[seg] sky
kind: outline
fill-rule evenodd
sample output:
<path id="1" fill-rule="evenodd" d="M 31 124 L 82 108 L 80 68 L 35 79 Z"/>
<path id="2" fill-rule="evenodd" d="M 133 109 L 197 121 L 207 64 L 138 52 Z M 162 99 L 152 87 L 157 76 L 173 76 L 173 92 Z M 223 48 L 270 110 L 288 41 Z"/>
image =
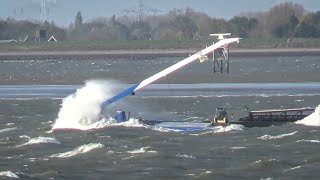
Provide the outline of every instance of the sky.
<path id="1" fill-rule="evenodd" d="M 300 4 L 308 11 L 320 11 L 320 0 L 142 0 L 145 9 L 157 9 L 162 11 L 160 14 L 166 13 L 175 8 L 180 9 L 190 7 L 196 11 L 203 12 L 213 17 L 229 19 L 242 13 L 267 11 L 272 7 L 277 4 L 285 2 L 292 2 Z M 137 0 L 47 0 L 48 14 L 47 20 L 53 21 L 60 26 L 67 27 L 70 23 L 74 21 L 77 11 L 81 11 L 84 21 L 89 21 L 96 17 L 109 17 L 114 14 L 117 16 L 128 15 L 122 10 L 129 9 L 135 9 L 137 6 Z M 26 19 L 39 20 L 41 19 L 40 12 L 40 5 L 43 0 L 0 0 L 0 18 L 5 19 L 8 17 L 13 17 L 17 19 Z"/>

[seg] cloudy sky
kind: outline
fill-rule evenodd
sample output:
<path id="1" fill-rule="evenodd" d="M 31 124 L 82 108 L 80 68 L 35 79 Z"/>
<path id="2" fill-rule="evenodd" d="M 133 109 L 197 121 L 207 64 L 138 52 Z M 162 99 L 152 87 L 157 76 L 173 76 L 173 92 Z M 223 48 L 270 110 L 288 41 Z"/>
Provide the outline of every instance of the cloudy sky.
<path id="1" fill-rule="evenodd" d="M 230 18 L 241 13 L 248 12 L 268 11 L 274 5 L 284 2 L 292 2 L 300 4 L 304 6 L 307 11 L 320 11 L 320 0 L 142 0 L 146 10 L 147 9 L 157 9 L 163 11 L 160 13 L 165 13 L 175 8 L 179 9 L 187 7 L 190 7 L 197 11 L 203 12 L 213 17 L 217 17 L 229 19 Z M 137 5 L 137 0 L 47 0 L 48 8 L 48 21 L 52 20 L 57 24 L 61 26 L 68 26 L 74 19 L 76 12 L 80 10 L 82 13 L 84 21 L 93 19 L 95 17 L 104 17 L 114 15 L 119 16 L 127 14 L 122 10 L 129 9 L 135 9 Z M 43 0 L 1 0 L 0 11 L 0 18 L 5 19 L 10 16 L 19 19 L 29 19 L 40 20 L 40 5 Z"/>

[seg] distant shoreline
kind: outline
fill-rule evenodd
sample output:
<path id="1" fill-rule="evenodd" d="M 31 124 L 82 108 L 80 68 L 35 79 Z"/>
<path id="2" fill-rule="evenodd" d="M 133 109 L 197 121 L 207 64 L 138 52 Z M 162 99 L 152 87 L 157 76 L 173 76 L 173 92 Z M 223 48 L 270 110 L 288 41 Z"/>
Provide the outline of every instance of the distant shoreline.
<path id="1" fill-rule="evenodd" d="M 17 59 L 32 59 L 45 58 L 60 59 L 62 58 L 83 59 L 121 57 L 168 57 L 186 57 L 199 51 L 195 49 L 139 49 L 137 50 L 72 50 L 60 51 L 53 50 L 37 51 L 33 50 L 19 51 L 0 51 L 0 60 Z M 258 49 L 234 49 L 230 48 L 230 55 L 236 57 L 241 57 L 264 56 L 315 56 L 320 55 L 320 48 L 280 48 Z"/>
<path id="2" fill-rule="evenodd" d="M 153 73 L 158 72 L 153 69 L 141 69 L 146 59 L 153 63 L 158 64 L 153 61 L 166 62 L 168 66 L 174 62 L 168 62 L 169 61 L 181 60 L 196 52 L 196 50 L 189 49 L 169 50 L 158 50 L 111 50 L 107 51 L 97 50 L 86 50 L 81 51 L 77 50 L 59 51 L 38 51 L 0 52 L 0 61 L 2 64 L 2 72 L 0 75 L 0 84 L 8 85 L 11 84 L 82 84 L 91 79 L 115 79 L 122 82 L 131 83 L 139 82 Z M 236 60 L 236 56 L 241 57 L 241 61 L 236 61 L 245 67 L 235 66 L 232 61 L 230 74 L 226 73 L 222 74 L 218 73 L 213 75 L 212 68 L 212 63 L 206 63 L 190 69 L 181 74 L 174 77 L 165 77 L 165 83 L 211 83 L 283 83 L 306 82 L 319 82 L 319 75 L 317 59 L 307 55 L 314 55 L 320 57 L 320 49 L 291 49 L 231 49 L 231 61 Z M 206 73 L 199 66 L 206 66 Z M 287 66 L 284 62 L 289 63 L 290 67 Z M 91 68 L 97 68 L 96 72 Z M 234 71 L 234 68 L 238 68 L 238 71 Z M 268 58 L 263 58 L 266 56 L 272 56 Z M 264 71 L 259 71 L 258 69 L 264 69 Z M 87 70 L 85 66 L 90 66 Z M 173 58 L 175 55 L 180 57 Z M 99 60 L 102 62 L 96 64 Z M 66 65 L 68 67 L 59 67 Z M 257 69 L 253 69 L 255 65 Z M 270 62 L 265 61 L 270 59 Z M 115 66 L 110 66 L 114 63 Z M 134 68 L 128 71 L 129 68 Z M 244 68 L 244 71 L 239 69 Z M 280 65 L 284 67 L 277 67 Z M 160 68 L 161 66 L 154 68 Z"/>

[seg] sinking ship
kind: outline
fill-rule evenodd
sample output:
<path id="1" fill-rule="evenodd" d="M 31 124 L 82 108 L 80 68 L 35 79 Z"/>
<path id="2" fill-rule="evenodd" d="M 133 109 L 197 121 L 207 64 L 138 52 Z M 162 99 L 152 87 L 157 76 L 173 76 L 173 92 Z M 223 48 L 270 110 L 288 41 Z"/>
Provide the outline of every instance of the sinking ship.
<path id="1" fill-rule="evenodd" d="M 145 124 L 163 128 L 186 131 L 205 130 L 210 129 L 216 126 L 224 126 L 232 124 L 237 124 L 249 127 L 263 127 L 273 125 L 280 125 L 285 123 L 292 122 L 302 119 L 308 115 L 310 111 L 315 110 L 311 108 L 285 109 L 273 110 L 250 111 L 248 116 L 240 118 L 239 120 L 230 122 L 225 108 L 218 108 L 214 118 L 203 122 L 170 121 L 162 120 L 147 120 L 140 117 L 138 122 Z M 211 34 L 211 36 L 217 36 L 219 41 L 204 49 L 163 70 L 123 91 L 108 99 L 101 104 L 101 109 L 107 108 L 111 104 L 127 96 L 135 94 L 146 86 L 191 63 L 197 60 L 201 62 L 208 60 L 208 54 L 213 52 L 214 71 L 219 70 L 222 74 L 224 69 L 222 59 L 226 60 L 226 71 L 229 72 L 229 46 L 240 42 L 240 38 L 225 38 L 230 35 L 230 33 L 226 33 L 222 34 Z M 128 120 L 124 111 L 117 111 L 115 118 L 118 123 L 121 123 Z M 214 51 L 220 51 L 221 55 L 220 59 L 215 59 Z"/>
<path id="2" fill-rule="evenodd" d="M 308 107 L 303 108 L 283 109 L 276 109 L 253 111 L 249 111 L 247 116 L 242 117 L 235 121 L 229 121 L 228 114 L 226 108 L 217 108 L 214 117 L 205 121 L 199 122 L 176 121 L 158 120 L 149 120 L 139 117 L 138 120 L 140 123 L 166 129 L 181 131 L 191 131 L 208 130 L 214 127 L 219 126 L 226 126 L 234 124 L 241 125 L 248 128 L 255 127 L 261 127 L 278 126 L 283 125 L 288 123 L 292 123 L 302 119 L 310 115 L 316 109 Z M 125 111 L 117 111 L 115 118 L 118 123 L 121 123 L 129 120 L 130 117 L 127 118 Z"/>

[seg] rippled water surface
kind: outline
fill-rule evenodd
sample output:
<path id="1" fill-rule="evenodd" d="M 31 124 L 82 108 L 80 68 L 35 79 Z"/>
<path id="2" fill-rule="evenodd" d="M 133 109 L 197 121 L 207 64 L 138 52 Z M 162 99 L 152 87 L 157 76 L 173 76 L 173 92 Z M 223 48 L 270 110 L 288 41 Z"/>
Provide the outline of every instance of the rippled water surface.
<path id="1" fill-rule="evenodd" d="M 113 95 L 119 91 L 178 61 L 180 58 L 157 58 L 149 60 L 113 60 L 36 60 L 32 61 L 14 60 L 1 62 L 2 82 L 9 82 L 0 86 L 0 178 L 43 179 L 289 179 L 320 179 L 319 167 L 320 161 L 319 149 L 320 145 L 320 127 L 294 124 L 261 128 L 247 128 L 237 125 L 232 125 L 225 127 L 215 127 L 205 131 L 182 132 L 139 124 L 134 120 L 121 124 L 115 124 L 112 118 L 117 110 L 131 111 L 131 117 L 142 117 L 147 119 L 172 120 L 180 120 L 200 122 L 212 117 L 217 107 L 227 107 L 231 121 L 248 114 L 248 110 L 307 107 L 318 107 L 320 100 L 320 70 L 320 57 L 269 57 L 267 58 L 244 58 L 234 59 L 231 74 L 212 76 L 211 65 L 195 64 L 159 82 L 164 84 L 154 84 L 136 94 L 119 101 L 103 111 L 104 121 L 95 127 L 90 126 L 91 120 L 87 119 L 71 123 L 75 118 L 74 113 L 82 114 L 86 110 L 95 110 L 92 100 L 97 97 Z M 79 94 L 69 95 L 89 87 L 82 82 L 91 79 L 101 79 L 80 96 Z M 69 114 L 62 119 L 61 106 L 67 107 L 66 102 L 74 102 L 67 108 Z M 74 128 L 52 130 L 59 116 L 62 126 Z M 255 75 L 259 82 L 244 81 L 246 76 L 254 79 Z M 283 78 L 280 83 L 272 82 L 274 77 Z M 76 130 L 79 124 L 90 130 Z M 75 101 L 66 100 L 67 95 Z M 123 81 L 121 84 L 110 79 Z M 214 76 L 218 82 L 212 81 Z M 101 90 L 107 94 L 99 94 Z M 228 82 L 234 79 L 236 83 Z M 292 81 L 298 79 L 299 83 Z"/>

